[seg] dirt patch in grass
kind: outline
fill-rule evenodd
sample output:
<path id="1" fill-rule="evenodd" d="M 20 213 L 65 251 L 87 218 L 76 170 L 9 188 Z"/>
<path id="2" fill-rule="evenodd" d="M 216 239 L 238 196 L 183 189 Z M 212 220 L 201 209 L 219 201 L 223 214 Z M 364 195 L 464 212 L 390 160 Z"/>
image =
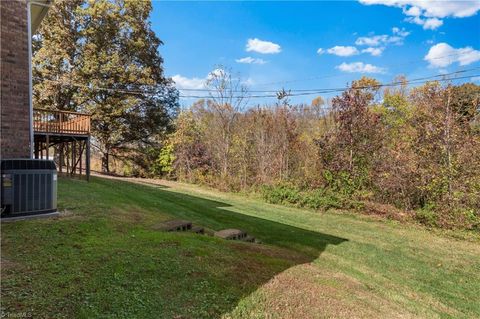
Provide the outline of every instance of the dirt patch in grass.
<path id="1" fill-rule="evenodd" d="M 303 264 L 290 268 L 275 276 L 245 300 L 242 305 L 224 318 L 248 318 L 252 317 L 271 318 L 284 318 L 288 319 L 301 318 L 305 319 L 314 318 L 418 318 L 415 314 L 408 313 L 404 309 L 388 300 L 381 298 L 355 279 L 344 274 L 327 272 L 318 268 L 311 264 Z"/>
<path id="2" fill-rule="evenodd" d="M 26 273 L 26 268 L 23 264 L 13 261 L 2 256 L 0 259 L 1 284 L 0 287 L 2 291 L 2 297 L 3 295 L 3 289 L 5 289 L 5 287 L 4 283 L 10 280 L 11 279 L 15 279 L 16 276 L 18 276 L 18 273 Z"/>
<path id="3" fill-rule="evenodd" d="M 12 261 L 3 257 L 1 257 L 0 260 L 0 267 L 3 276 L 4 272 L 7 273 L 10 271 L 17 269 L 18 269 L 22 266 L 19 263 L 15 262 Z"/>
<path id="4" fill-rule="evenodd" d="M 85 216 L 83 216 L 80 214 L 70 210 L 64 209 L 62 210 L 60 210 L 57 219 L 63 220 L 64 219 L 85 219 Z"/>
<path id="5" fill-rule="evenodd" d="M 116 208 L 112 208 L 112 209 L 109 213 L 112 218 L 113 219 L 118 222 L 130 224 L 138 224 L 142 223 L 145 219 L 145 213 L 140 212 L 134 209 L 119 208 L 115 207 Z"/>
<path id="6" fill-rule="evenodd" d="M 301 263 L 309 261 L 305 255 L 286 249 L 273 247 L 265 245 L 259 244 L 229 242 L 229 246 L 234 251 L 233 256 L 242 256 L 228 261 L 222 261 L 227 267 L 225 270 L 229 277 L 234 280 L 236 286 L 243 290 L 247 295 L 253 292 L 252 288 L 256 289 L 269 281 L 272 277 L 288 268 Z"/>

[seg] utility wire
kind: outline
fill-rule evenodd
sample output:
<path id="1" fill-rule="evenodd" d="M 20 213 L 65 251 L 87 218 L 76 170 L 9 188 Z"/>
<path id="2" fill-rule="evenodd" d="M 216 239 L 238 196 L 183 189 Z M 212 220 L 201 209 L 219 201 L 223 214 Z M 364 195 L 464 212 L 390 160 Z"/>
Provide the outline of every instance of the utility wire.
<path id="1" fill-rule="evenodd" d="M 283 81 L 272 82 L 262 83 L 256 84 L 256 86 L 261 86 L 276 85 L 281 84 L 294 83 L 310 81 L 320 79 L 340 77 L 348 76 L 350 74 L 331 74 L 333 75 L 319 76 L 315 76 L 308 78 Z M 397 64 L 392 67 L 389 67 L 389 69 L 397 69 L 400 67 L 409 65 L 416 64 L 424 63 L 424 60 L 411 60 L 409 61 L 401 64 Z M 462 53 L 455 53 L 447 55 L 433 58 L 429 58 L 432 60 L 444 59 L 445 58 L 462 55 Z M 450 62 L 453 60 L 449 60 Z"/>
<path id="2" fill-rule="evenodd" d="M 158 95 L 157 92 L 146 90 L 145 91 L 139 90 L 129 90 L 101 87 L 94 87 L 82 84 L 72 83 L 66 83 L 62 81 L 56 80 L 43 79 L 35 76 L 35 80 L 45 80 L 57 83 L 64 86 L 71 86 L 85 88 L 89 90 L 121 93 L 135 95 Z M 286 97 L 302 96 L 306 96 L 310 95 L 340 92 L 350 89 L 364 89 L 370 87 L 357 87 L 327 88 L 312 90 L 306 90 L 286 91 Z M 418 78 L 407 81 L 406 84 L 410 85 L 413 84 L 422 84 L 428 82 L 432 79 L 449 75 L 457 74 L 472 71 L 480 68 L 473 68 L 468 70 L 463 70 L 446 74 L 440 74 L 427 77 Z M 237 96 L 232 96 L 228 98 L 277 98 L 278 94 L 272 94 Z M 466 76 L 447 78 L 443 78 L 435 80 L 440 82 L 451 81 L 480 76 L 480 73 Z M 187 98 L 208 99 L 213 97 L 210 95 L 180 95 L 178 97 Z M 376 88 L 397 86 L 402 84 L 405 82 L 399 81 L 382 84 L 375 86 Z"/>
<path id="3" fill-rule="evenodd" d="M 134 95 L 157 94 L 157 93 L 149 91 L 131 90 L 126 90 L 110 88 L 100 87 L 94 87 L 72 83 L 64 83 L 60 81 L 54 80 L 49 80 L 58 83 L 65 86 L 73 86 L 86 88 L 90 90 L 103 91 L 115 92 L 120 93 L 130 94 Z M 353 88 L 349 87 L 345 87 L 341 88 L 325 89 L 320 89 L 313 91 L 304 92 L 300 93 L 290 93 L 286 92 L 287 96 L 302 96 L 316 94 L 329 93 L 340 92 L 344 91 L 348 89 L 364 89 L 370 87 L 357 87 Z M 425 79 L 430 79 L 438 76 L 437 74 L 436 76 L 421 78 L 412 80 L 407 82 L 407 84 L 419 84 L 426 83 Z M 445 81 L 449 81 L 463 79 L 472 77 L 480 75 L 475 74 L 467 76 L 443 79 L 436 80 L 441 82 Z M 264 95 L 254 95 L 246 96 L 249 98 L 260 98 L 277 97 L 277 94 L 266 94 Z M 375 86 L 379 88 L 382 87 L 390 87 L 399 85 L 404 83 L 402 82 L 391 82 L 393 83 L 382 84 Z M 180 97 L 187 98 L 212 98 L 212 96 L 188 95 L 179 95 Z M 244 98 L 244 96 L 234 96 L 231 98 Z"/>
<path id="4" fill-rule="evenodd" d="M 349 89 L 359 90 L 368 88 L 370 87 L 347 87 L 345 88 L 329 89 L 327 90 L 311 92 L 295 93 L 289 94 L 287 91 L 286 95 L 287 97 L 304 96 L 312 95 L 329 93 L 342 92 Z M 471 75 L 467 76 L 435 80 L 441 82 L 457 80 L 468 78 L 476 76 L 480 76 L 480 74 Z M 272 94 L 268 95 L 254 95 L 246 96 L 246 98 L 268 98 L 273 97 L 278 98 L 277 94 Z M 381 84 L 374 87 L 376 88 L 397 86 L 402 82 L 393 82 L 395 83 Z M 183 97 L 202 99 L 207 99 L 212 97 L 210 96 L 196 96 L 188 95 Z M 431 81 L 426 81 L 415 82 L 409 81 L 408 84 L 423 84 Z M 238 96 L 234 96 L 230 98 L 242 98 L 244 97 Z"/>
<path id="5" fill-rule="evenodd" d="M 466 69 L 448 73 L 444 73 L 426 77 L 419 78 L 411 80 L 406 80 L 407 84 L 412 81 L 416 80 L 425 79 L 430 79 L 438 77 L 443 77 L 451 75 L 469 72 L 480 69 L 480 67 L 476 67 L 474 68 Z M 198 89 L 182 88 L 178 88 L 179 91 L 183 91 L 204 92 L 214 92 L 217 90 L 211 89 Z M 296 89 L 288 90 L 291 92 L 313 92 L 328 90 L 324 88 L 317 89 Z M 259 93 L 275 93 L 281 90 L 248 90 L 248 92 Z M 231 92 L 236 92 L 238 93 L 243 91 L 235 90 Z M 398 81 L 398 85 L 404 82 Z M 330 90 L 337 90 L 337 88 L 334 88 Z M 344 88 L 339 88 L 342 89 Z"/>

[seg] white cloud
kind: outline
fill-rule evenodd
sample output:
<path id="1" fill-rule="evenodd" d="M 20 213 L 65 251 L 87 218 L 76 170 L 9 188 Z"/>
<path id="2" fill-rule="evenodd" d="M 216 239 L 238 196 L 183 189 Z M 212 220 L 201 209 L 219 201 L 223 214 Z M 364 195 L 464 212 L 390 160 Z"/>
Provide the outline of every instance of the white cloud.
<path id="1" fill-rule="evenodd" d="M 257 38 L 253 38 L 255 39 L 248 39 L 246 47 L 246 51 L 249 52 L 255 52 L 263 54 L 274 54 L 279 53 L 281 52 L 281 48 L 278 44 L 268 41 L 264 41 Z"/>
<path id="2" fill-rule="evenodd" d="M 195 78 L 197 77 L 189 78 L 185 77 L 178 74 L 172 77 L 172 79 L 175 83 L 177 88 L 182 89 L 200 89 L 204 88 L 205 78 Z"/>
<path id="3" fill-rule="evenodd" d="M 242 81 L 242 84 L 246 86 L 253 86 L 256 82 L 250 77 L 246 79 L 247 80 Z"/>
<path id="4" fill-rule="evenodd" d="M 475 62 L 480 60 L 480 51 L 476 50 L 471 47 L 467 47 L 456 49 L 452 47 L 446 43 L 440 43 L 435 45 L 430 48 L 428 54 L 424 58 L 424 60 L 429 62 L 430 67 L 444 68 L 454 63 L 457 63 L 461 66 L 467 65 Z"/>
<path id="5" fill-rule="evenodd" d="M 213 70 L 207 75 L 206 79 L 209 79 L 213 77 L 214 76 L 221 77 L 225 75 L 228 75 L 228 73 L 227 71 L 223 69 L 218 68 Z"/>
<path id="6" fill-rule="evenodd" d="M 416 17 L 411 17 L 404 19 L 409 22 L 420 25 L 426 30 L 434 30 L 443 25 L 443 21 L 439 19 L 435 18 L 431 18 L 423 19 L 418 16 L 414 16 Z"/>
<path id="7" fill-rule="evenodd" d="M 423 15 L 427 17 L 435 17 L 440 18 L 451 17 L 455 17 L 459 18 L 473 16 L 480 10 L 480 0 L 446 1 L 408 0 L 360 0 L 360 3 L 367 5 L 373 5 L 377 4 L 402 8 L 404 11 L 409 12 L 416 16 Z"/>
<path id="8" fill-rule="evenodd" d="M 473 82 L 480 82 L 480 76 L 475 76 L 477 77 L 471 77 L 470 81 L 471 80 Z"/>
<path id="9" fill-rule="evenodd" d="M 410 32 L 405 30 L 405 28 L 399 29 L 401 28 L 395 27 L 392 28 L 392 33 L 404 38 L 408 36 L 410 33 Z"/>
<path id="10" fill-rule="evenodd" d="M 265 60 L 258 58 L 253 58 L 249 56 L 247 57 L 246 57 L 234 60 L 238 63 L 251 64 L 265 64 L 266 62 Z"/>
<path id="11" fill-rule="evenodd" d="M 434 30 L 443 25 L 443 21 L 439 19 L 435 18 L 430 18 L 426 19 L 423 25 L 423 28 L 427 30 L 430 29 L 430 30 Z"/>
<path id="12" fill-rule="evenodd" d="M 363 62 L 359 62 L 347 63 L 343 62 L 343 63 L 335 67 L 338 69 L 344 72 L 355 73 L 385 73 L 385 69 L 380 67 L 375 66 L 371 64 L 364 64 Z"/>
<path id="13" fill-rule="evenodd" d="M 384 50 L 386 48 L 384 47 L 369 47 L 360 51 L 355 47 L 353 46 L 335 46 L 326 50 L 319 48 L 317 51 L 318 54 L 321 55 L 326 53 L 339 56 L 346 57 L 357 55 L 361 53 L 368 53 L 372 55 L 373 56 L 380 56 Z"/>
<path id="14" fill-rule="evenodd" d="M 385 43 L 388 37 L 387 35 L 375 35 L 377 36 L 365 37 L 359 37 L 355 42 L 356 45 L 360 45 L 377 46 L 381 44 Z"/>
<path id="15" fill-rule="evenodd" d="M 460 18 L 474 16 L 480 9 L 480 0 L 439 1 L 430 1 L 426 0 L 422 1 L 418 0 L 358 0 L 365 5 L 383 5 L 401 8 L 404 14 L 408 16 L 407 21 L 416 24 L 422 25 L 424 29 L 431 29 L 433 30 L 441 26 L 444 22 L 440 19 L 451 17 Z"/>
<path id="16" fill-rule="evenodd" d="M 367 48 L 362 50 L 361 52 L 364 53 L 369 53 L 373 56 L 381 56 L 382 53 L 385 48 L 383 47 L 369 47 Z"/>
<path id="17" fill-rule="evenodd" d="M 403 8 L 403 13 L 409 16 L 420 16 L 422 12 L 420 8 L 415 6 L 411 6 L 410 8 Z"/>
<path id="18" fill-rule="evenodd" d="M 215 69 L 210 72 L 203 78 L 194 77 L 190 78 L 185 77 L 179 74 L 173 76 L 172 79 L 175 83 L 176 87 L 179 89 L 185 89 L 189 90 L 196 89 L 204 89 L 206 84 L 207 80 L 211 79 L 214 75 L 218 76 L 222 76 L 226 71 L 221 69 Z"/>
<path id="19" fill-rule="evenodd" d="M 374 35 L 358 37 L 355 42 L 355 45 L 360 46 L 368 46 L 367 48 L 360 50 L 354 46 L 335 46 L 326 50 L 320 48 L 316 51 L 320 55 L 325 53 L 334 54 L 334 55 L 346 57 L 360 54 L 361 53 L 368 53 L 374 56 L 380 56 L 388 45 L 402 45 L 405 38 L 411 33 L 403 28 L 393 27 L 391 35 L 384 34 L 382 35 Z"/>
<path id="20" fill-rule="evenodd" d="M 334 55 L 341 56 L 345 57 L 359 54 L 359 52 L 356 47 L 350 46 L 335 46 L 333 47 L 328 49 L 327 52 Z"/>
<path id="21" fill-rule="evenodd" d="M 401 29 L 395 26 L 392 30 L 393 35 L 385 35 L 387 34 L 379 35 L 373 35 L 365 37 L 359 37 L 355 42 L 356 45 L 364 45 L 372 47 L 391 44 L 398 45 L 402 45 L 404 41 L 405 37 L 406 37 L 411 33 L 403 28 Z"/>

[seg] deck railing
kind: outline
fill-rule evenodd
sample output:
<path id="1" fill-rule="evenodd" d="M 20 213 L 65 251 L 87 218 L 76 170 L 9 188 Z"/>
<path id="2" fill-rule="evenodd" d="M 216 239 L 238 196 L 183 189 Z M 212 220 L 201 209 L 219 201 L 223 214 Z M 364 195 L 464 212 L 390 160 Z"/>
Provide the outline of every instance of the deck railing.
<path id="1" fill-rule="evenodd" d="M 90 120 L 91 116 L 88 114 L 84 114 L 75 112 L 34 108 L 33 111 L 33 124 L 34 132 L 43 133 L 61 134 L 84 135 L 90 135 Z"/>

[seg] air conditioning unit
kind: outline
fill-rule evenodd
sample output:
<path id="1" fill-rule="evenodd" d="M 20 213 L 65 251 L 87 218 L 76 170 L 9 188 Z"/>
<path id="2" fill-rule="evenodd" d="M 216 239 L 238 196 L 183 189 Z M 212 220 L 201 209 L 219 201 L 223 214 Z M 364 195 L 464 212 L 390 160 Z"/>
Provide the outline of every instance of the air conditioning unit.
<path id="1" fill-rule="evenodd" d="M 9 159 L 0 161 L 1 181 L 1 188 L 0 193 L 1 197 L 0 204 L 1 216 L 4 218 L 46 213 L 57 212 L 57 176 L 56 167 L 53 161 L 48 160 L 28 159 Z"/>

